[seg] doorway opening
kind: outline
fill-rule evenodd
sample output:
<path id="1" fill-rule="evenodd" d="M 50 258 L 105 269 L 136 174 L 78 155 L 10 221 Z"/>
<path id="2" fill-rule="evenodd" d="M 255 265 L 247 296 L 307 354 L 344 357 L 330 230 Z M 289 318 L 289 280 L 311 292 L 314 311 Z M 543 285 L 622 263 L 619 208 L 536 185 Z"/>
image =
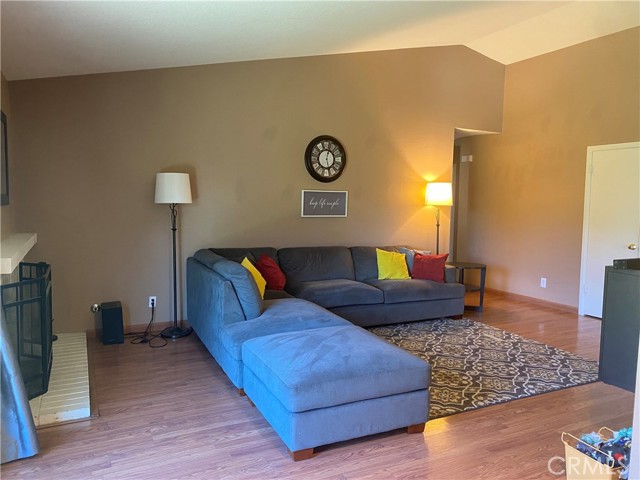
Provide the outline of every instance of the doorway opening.
<path id="1" fill-rule="evenodd" d="M 491 131 L 463 128 L 454 128 L 454 144 L 452 164 L 452 175 L 453 205 L 451 209 L 450 234 L 450 246 L 449 261 L 471 261 L 464 257 L 462 239 L 469 238 L 468 226 L 469 204 L 470 172 L 473 161 L 473 152 L 463 139 L 473 136 L 500 133 Z"/>

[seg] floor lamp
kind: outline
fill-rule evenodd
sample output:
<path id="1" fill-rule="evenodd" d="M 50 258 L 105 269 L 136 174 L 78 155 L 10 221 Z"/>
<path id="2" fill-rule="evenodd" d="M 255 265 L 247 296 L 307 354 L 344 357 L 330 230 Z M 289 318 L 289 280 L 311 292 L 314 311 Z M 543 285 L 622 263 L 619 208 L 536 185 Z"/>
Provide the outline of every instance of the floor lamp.
<path id="1" fill-rule="evenodd" d="M 439 241 L 440 219 L 440 206 L 452 206 L 452 184 L 448 182 L 432 182 L 427 184 L 425 199 L 425 205 L 436 207 L 436 223 L 437 233 L 436 254 L 439 254 Z"/>
<path id="2" fill-rule="evenodd" d="M 192 331 L 191 327 L 185 329 L 178 326 L 177 313 L 177 275 L 176 252 L 176 233 L 177 229 L 176 225 L 177 209 L 177 204 L 187 204 L 192 203 L 189 174 L 183 173 L 156 173 L 155 200 L 155 204 L 169 204 L 171 215 L 171 228 L 173 236 L 173 326 L 165 328 L 161 333 L 162 337 L 175 339 L 189 335 Z"/>

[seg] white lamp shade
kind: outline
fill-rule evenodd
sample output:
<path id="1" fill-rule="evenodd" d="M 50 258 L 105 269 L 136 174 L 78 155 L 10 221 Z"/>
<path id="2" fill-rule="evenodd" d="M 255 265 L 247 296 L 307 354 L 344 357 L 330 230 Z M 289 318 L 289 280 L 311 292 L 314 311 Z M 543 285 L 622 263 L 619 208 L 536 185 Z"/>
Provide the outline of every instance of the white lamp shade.
<path id="1" fill-rule="evenodd" d="M 183 204 L 192 203 L 189 174 L 185 173 L 156 173 L 155 200 L 155 204 Z"/>
<path id="2" fill-rule="evenodd" d="M 430 206 L 450 206 L 453 204 L 452 199 L 452 184 L 448 182 L 432 182 L 427 184 L 425 200 L 425 205 Z"/>

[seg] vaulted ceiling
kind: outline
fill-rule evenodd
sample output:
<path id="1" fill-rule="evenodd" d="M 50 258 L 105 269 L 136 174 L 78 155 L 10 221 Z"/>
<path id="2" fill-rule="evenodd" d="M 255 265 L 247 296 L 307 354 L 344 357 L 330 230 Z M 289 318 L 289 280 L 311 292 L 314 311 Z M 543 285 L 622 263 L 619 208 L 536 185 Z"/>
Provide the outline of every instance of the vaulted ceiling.
<path id="1" fill-rule="evenodd" d="M 1 5 L 1 69 L 8 80 L 25 79 L 267 59 L 447 45 L 464 45 L 504 64 L 509 64 L 632 27 L 640 25 L 640 1 L 632 1 L 245 1 L 3 1 Z"/>

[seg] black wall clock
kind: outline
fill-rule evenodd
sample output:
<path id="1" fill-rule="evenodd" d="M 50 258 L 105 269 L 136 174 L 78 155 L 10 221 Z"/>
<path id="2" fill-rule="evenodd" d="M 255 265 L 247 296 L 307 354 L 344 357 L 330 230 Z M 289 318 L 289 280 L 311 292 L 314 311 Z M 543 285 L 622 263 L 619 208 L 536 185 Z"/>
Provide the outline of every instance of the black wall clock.
<path id="1" fill-rule="evenodd" d="M 326 135 L 322 135 L 313 139 L 307 146 L 304 159 L 306 168 L 311 176 L 315 179 L 321 182 L 331 182 L 340 177 L 346 166 L 346 153 L 344 148 L 338 140 L 333 137 Z"/>

